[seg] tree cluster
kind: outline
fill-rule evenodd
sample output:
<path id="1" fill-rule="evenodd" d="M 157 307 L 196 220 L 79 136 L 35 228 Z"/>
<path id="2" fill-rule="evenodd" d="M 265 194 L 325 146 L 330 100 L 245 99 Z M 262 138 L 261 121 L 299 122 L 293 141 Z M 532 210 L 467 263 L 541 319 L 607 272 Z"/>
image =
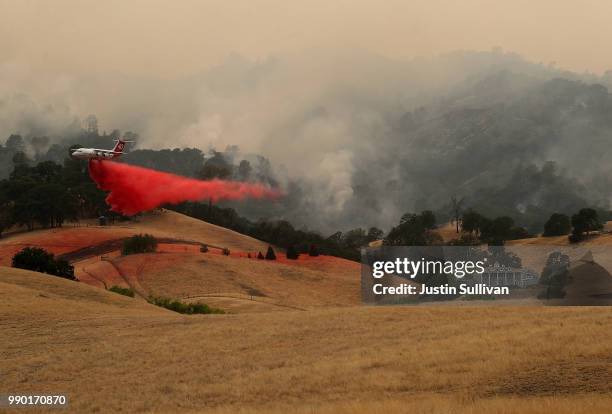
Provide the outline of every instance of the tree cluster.
<path id="1" fill-rule="evenodd" d="M 384 240 L 384 245 L 422 246 L 436 244 L 442 244 L 442 240 L 440 236 L 432 231 L 436 228 L 436 218 L 433 212 L 426 210 L 419 214 L 407 213 L 401 217 L 399 225 L 392 228 Z"/>
<path id="2" fill-rule="evenodd" d="M 12 266 L 14 267 L 52 275 L 72 280 L 76 280 L 74 273 L 74 267 L 65 260 L 61 259 L 56 259 L 54 255 L 41 248 L 31 247 L 26 247 L 12 257 Z"/>
<path id="3" fill-rule="evenodd" d="M 87 166 L 85 162 L 68 159 L 61 165 L 51 161 L 43 161 L 32 167 L 23 153 L 17 153 L 14 158 L 15 166 L 8 179 L 0 180 L 0 234 L 5 230 L 15 225 L 25 227 L 30 230 L 37 226 L 45 228 L 54 227 L 61 227 L 65 221 L 86 217 L 93 217 L 107 212 L 107 207 L 104 201 L 105 194 L 97 188 L 88 175 Z"/>
<path id="4" fill-rule="evenodd" d="M 379 229 L 373 227 L 368 230 L 358 228 L 344 232 L 337 232 L 328 237 L 324 236 L 317 232 L 301 229 L 295 229 L 291 223 L 285 220 L 265 220 L 251 221 L 239 215 L 232 207 L 221 207 L 204 203 L 189 202 L 167 207 L 180 213 L 231 229 L 277 246 L 283 246 L 292 247 L 297 254 L 308 254 L 313 257 L 320 254 L 331 255 L 346 258 L 350 260 L 359 260 L 359 249 L 372 241 L 381 239 L 384 233 Z"/>
<path id="5" fill-rule="evenodd" d="M 515 225 L 513 218 L 506 216 L 502 216 L 491 219 L 473 210 L 468 210 L 463 214 L 462 221 L 462 230 L 467 233 L 474 236 L 482 242 L 494 245 L 502 245 L 507 240 L 514 240 L 529 237 L 529 234 L 525 228 Z"/>
<path id="6" fill-rule="evenodd" d="M 603 228 L 603 223 L 600 221 L 598 213 L 595 209 L 589 208 L 584 208 L 571 217 L 572 232 L 569 238 L 570 242 L 577 242 L 582 240 L 592 232 L 600 230 Z"/>
<path id="7" fill-rule="evenodd" d="M 134 254 L 155 252 L 157 249 L 157 241 L 153 235 L 147 234 L 138 234 L 124 240 L 122 248 L 122 255 L 127 255 Z"/>

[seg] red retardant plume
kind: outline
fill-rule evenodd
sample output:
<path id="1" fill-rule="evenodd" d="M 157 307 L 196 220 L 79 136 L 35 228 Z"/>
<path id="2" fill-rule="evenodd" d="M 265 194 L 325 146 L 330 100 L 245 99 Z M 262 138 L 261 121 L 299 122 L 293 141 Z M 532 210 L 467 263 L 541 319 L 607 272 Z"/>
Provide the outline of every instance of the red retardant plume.
<path id="1" fill-rule="evenodd" d="M 89 165 L 90 176 L 101 190 L 109 191 L 106 201 L 112 210 L 129 216 L 158 207 L 163 204 L 175 204 L 187 201 L 197 201 L 211 199 L 215 202 L 221 200 L 241 200 L 247 198 L 276 198 L 280 196 L 280 192 L 268 188 L 261 184 L 219 180 L 204 181 L 182 177 L 172 174 L 135 166 L 109 161 L 90 160 Z"/>

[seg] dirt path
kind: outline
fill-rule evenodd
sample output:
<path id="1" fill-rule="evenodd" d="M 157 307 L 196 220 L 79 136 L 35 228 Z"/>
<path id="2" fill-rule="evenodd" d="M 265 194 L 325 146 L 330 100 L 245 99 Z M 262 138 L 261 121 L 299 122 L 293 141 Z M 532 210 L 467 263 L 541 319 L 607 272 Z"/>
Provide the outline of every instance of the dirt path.
<path id="1" fill-rule="evenodd" d="M 272 300 L 261 297 L 250 295 L 245 295 L 234 293 L 208 293 L 210 294 L 189 295 L 182 298 L 183 299 L 213 298 L 226 298 L 251 301 L 274 306 L 286 308 L 303 311 L 306 311 L 306 309 L 295 306 L 283 304 L 277 302 Z"/>
<path id="2" fill-rule="evenodd" d="M 72 263 L 84 260 L 91 257 L 104 255 L 116 251 L 121 250 L 123 243 L 127 238 L 119 238 L 117 239 L 108 240 L 93 246 L 89 246 L 59 255 L 57 257 L 66 260 Z M 175 244 L 196 245 L 201 246 L 205 245 L 209 248 L 224 250 L 223 247 L 207 244 L 206 244 L 191 240 L 185 240 L 173 238 L 155 238 L 159 244 Z"/>
<path id="3" fill-rule="evenodd" d="M 139 282 L 137 275 L 133 278 L 136 280 L 132 280 L 122 271 L 120 267 L 114 260 L 110 259 L 111 260 L 107 260 L 114 268 L 120 276 L 130 288 L 133 291 L 137 294 L 143 299 L 147 300 L 150 295 L 148 294 Z M 141 274 L 144 263 L 141 268 L 138 270 L 137 274 Z"/>

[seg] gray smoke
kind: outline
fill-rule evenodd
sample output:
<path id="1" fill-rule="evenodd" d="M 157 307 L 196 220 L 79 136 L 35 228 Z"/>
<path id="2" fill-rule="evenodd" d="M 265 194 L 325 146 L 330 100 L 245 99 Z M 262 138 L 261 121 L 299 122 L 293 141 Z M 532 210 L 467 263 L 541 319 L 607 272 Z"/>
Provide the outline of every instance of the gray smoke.
<path id="1" fill-rule="evenodd" d="M 359 52 L 331 55 L 311 51 L 255 61 L 231 55 L 223 64 L 193 76 L 172 80 L 137 78 L 115 75 L 46 80 L 34 79 L 7 65 L 1 67 L 0 102 L 0 133 L 57 136 L 70 133 L 84 116 L 95 112 L 103 129 L 118 129 L 139 132 L 139 148 L 195 147 L 224 149 L 227 145 L 237 145 L 241 152 L 237 159 L 259 153 L 271 160 L 277 180 L 287 190 L 286 200 L 267 209 L 255 204 L 238 206 L 241 213 L 254 216 L 263 213 L 321 230 L 376 225 L 387 229 L 405 212 L 431 208 L 443 216 L 451 196 L 465 197 L 467 204 L 490 212 L 539 217 L 558 204 L 569 210 L 584 203 L 606 207 L 611 199 L 610 143 L 612 136 L 611 98 L 606 89 L 610 78 L 566 72 L 526 61 L 517 55 L 499 52 L 459 52 L 428 59 L 398 61 Z M 519 180 L 526 175 L 533 179 L 527 187 Z"/>

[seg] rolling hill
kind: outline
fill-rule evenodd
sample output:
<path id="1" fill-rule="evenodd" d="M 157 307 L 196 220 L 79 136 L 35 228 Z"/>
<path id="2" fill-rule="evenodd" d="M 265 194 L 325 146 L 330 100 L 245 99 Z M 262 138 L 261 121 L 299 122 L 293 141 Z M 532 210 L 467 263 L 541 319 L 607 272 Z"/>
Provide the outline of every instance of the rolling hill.
<path id="1" fill-rule="evenodd" d="M 80 283 L 0 266 L 0 327 L 2 331 L 3 362 L 0 389 L 23 393 L 60 392 L 68 395 L 70 412 L 173 412 L 254 413 L 417 412 L 487 413 L 536 412 L 580 413 L 607 412 L 612 403 L 612 314 L 608 308 L 418 307 L 331 307 L 309 310 L 240 314 L 184 316 Z"/>
<path id="2" fill-rule="evenodd" d="M 96 246 L 108 241 L 117 240 L 140 233 L 149 233 L 159 238 L 165 238 L 185 240 L 228 248 L 232 250 L 258 252 L 267 249 L 268 244 L 225 228 L 221 227 L 165 209 L 148 213 L 131 221 L 109 226 L 100 226 L 91 224 L 83 226 L 76 226 L 69 224 L 62 228 L 46 229 L 19 233 L 9 234 L 0 239 L 0 265 L 10 265 L 11 258 L 18 251 L 27 246 L 36 246 L 41 247 L 57 255 L 63 254 L 92 246 Z"/>
<path id="3" fill-rule="evenodd" d="M 281 258 L 276 262 L 250 259 L 238 248 L 258 248 L 257 241 L 165 212 L 125 226 L 70 228 L 10 236 L 0 242 L 2 252 L 26 244 L 41 244 L 58 253 L 80 249 L 92 241 L 100 243 L 144 231 L 175 240 L 181 236 L 204 243 L 236 246 L 230 257 L 211 250 L 203 254 L 193 244 L 161 243 L 159 253 L 121 257 L 115 252 L 87 258 L 75 263 L 84 283 L 0 266 L 0 327 L 2 334 L 3 361 L 0 389 L 22 393 L 61 392 L 69 395 L 69 412 L 167 412 L 260 413 L 411 412 L 494 413 L 554 411 L 560 413 L 608 412 L 612 402 L 612 313 L 609 308 L 470 306 L 379 307 L 359 306 L 359 264 L 330 257 L 301 257 L 296 262 Z M 184 316 L 146 303 L 142 297 L 150 294 L 182 297 L 187 301 L 200 301 L 229 310 L 229 314 Z M 132 286 L 141 296 L 129 298 L 100 289 L 105 284 Z"/>
<path id="4" fill-rule="evenodd" d="M 74 258 L 75 274 L 82 282 L 101 288 L 108 288 L 114 285 L 132 288 L 141 299 L 153 296 L 167 296 L 192 300 L 204 295 L 211 304 L 238 311 L 258 311 L 290 307 L 299 308 L 315 306 L 356 305 L 360 300 L 358 263 L 330 256 L 310 257 L 302 254 L 298 260 L 288 260 L 280 253 L 276 261 L 257 260 L 256 253 L 267 249 L 267 244 L 242 234 L 167 210 L 162 210 L 149 213 L 131 222 L 108 226 L 67 227 L 10 235 L 0 241 L 0 264 L 9 265 L 12 255 L 25 246 L 38 246 L 58 255 Z M 158 252 L 121 257 L 119 250 L 123 239 L 137 233 L 151 233 L 160 240 Z M 207 253 L 200 252 L 200 244 L 212 246 Z M 222 255 L 220 248 L 230 249 L 230 255 Z"/>

